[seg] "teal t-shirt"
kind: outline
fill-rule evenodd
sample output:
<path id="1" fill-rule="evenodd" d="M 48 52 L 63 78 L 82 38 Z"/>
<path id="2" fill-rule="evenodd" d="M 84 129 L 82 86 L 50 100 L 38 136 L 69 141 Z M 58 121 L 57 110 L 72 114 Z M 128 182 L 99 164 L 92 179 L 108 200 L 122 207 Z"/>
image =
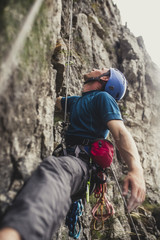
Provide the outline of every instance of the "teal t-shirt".
<path id="1" fill-rule="evenodd" d="M 70 124 L 67 131 L 67 135 L 74 136 L 78 136 L 83 137 L 88 139 L 105 138 L 107 137 L 109 131 L 107 127 L 107 122 L 111 120 L 122 120 L 122 117 L 118 106 L 115 100 L 111 95 L 106 92 L 102 91 L 94 90 L 95 91 L 91 91 L 82 93 L 82 96 L 69 96 L 67 99 L 67 112 L 69 112 L 70 116 Z M 65 98 L 62 98 L 61 102 L 63 110 L 64 110 L 65 106 Z"/>

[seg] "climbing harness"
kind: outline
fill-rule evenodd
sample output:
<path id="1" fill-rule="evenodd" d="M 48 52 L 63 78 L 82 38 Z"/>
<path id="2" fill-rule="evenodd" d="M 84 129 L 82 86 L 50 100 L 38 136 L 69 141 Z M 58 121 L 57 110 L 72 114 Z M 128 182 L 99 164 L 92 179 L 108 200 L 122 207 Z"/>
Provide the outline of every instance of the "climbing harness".
<path id="1" fill-rule="evenodd" d="M 77 201 L 72 204 L 69 211 L 67 215 L 65 224 L 68 226 L 69 230 L 69 236 L 75 239 L 78 239 L 80 235 L 81 227 L 80 221 L 79 217 L 82 216 L 83 206 L 82 201 L 81 199 Z"/>
<path id="2" fill-rule="evenodd" d="M 92 209 L 92 215 L 94 219 L 94 230 L 99 230 L 104 229 L 104 221 L 105 221 L 115 213 L 114 209 L 112 205 L 109 201 L 106 196 L 107 186 L 105 173 L 99 173 L 103 182 L 103 183 L 98 185 L 95 190 L 94 193 L 95 198 L 97 199 L 97 203 L 96 204 Z"/>
<path id="3" fill-rule="evenodd" d="M 128 210 L 126 201 L 122 193 L 122 191 L 118 182 L 117 175 L 116 177 L 115 171 L 113 165 L 113 163 L 110 167 L 114 177 L 119 191 L 125 207 L 126 209 L 130 220 L 136 234 L 138 240 L 140 240 L 140 238 L 135 225 L 132 217 L 129 211 Z"/>
<path id="4" fill-rule="evenodd" d="M 115 213 L 114 209 L 112 205 L 108 200 L 106 196 L 107 186 L 106 180 L 106 176 L 104 172 L 104 168 L 105 169 L 111 165 L 113 159 L 114 149 L 113 144 L 107 140 L 105 139 L 97 139 L 99 140 L 93 142 L 91 145 L 91 151 L 90 151 L 92 159 L 94 163 L 98 164 L 98 167 L 96 167 L 96 172 L 94 172 L 94 182 L 96 183 L 96 187 L 94 191 L 94 195 L 97 200 L 97 204 L 93 207 L 92 211 L 92 215 L 94 219 L 94 230 L 100 230 L 104 228 L 104 221 L 105 221 Z M 88 193 L 88 189 L 90 185 L 90 180 L 87 184 L 87 202 L 89 198 Z"/>

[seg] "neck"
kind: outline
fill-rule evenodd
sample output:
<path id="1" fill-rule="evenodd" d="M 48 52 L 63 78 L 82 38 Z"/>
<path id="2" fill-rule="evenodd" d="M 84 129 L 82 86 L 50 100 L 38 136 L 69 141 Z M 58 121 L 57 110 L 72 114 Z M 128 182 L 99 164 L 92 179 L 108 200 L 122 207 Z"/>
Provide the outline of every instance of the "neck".
<path id="1" fill-rule="evenodd" d="M 102 85 L 98 82 L 97 81 L 95 82 L 91 82 L 84 85 L 83 88 L 82 92 L 86 92 L 94 90 L 101 90 L 102 89 Z"/>

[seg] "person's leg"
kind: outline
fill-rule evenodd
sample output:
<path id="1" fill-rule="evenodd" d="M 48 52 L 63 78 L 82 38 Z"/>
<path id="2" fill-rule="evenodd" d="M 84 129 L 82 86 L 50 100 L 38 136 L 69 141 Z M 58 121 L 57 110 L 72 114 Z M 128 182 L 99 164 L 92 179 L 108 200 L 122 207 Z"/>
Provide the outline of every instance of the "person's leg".
<path id="1" fill-rule="evenodd" d="M 0 233 L 0 240 L 22 240 L 18 232 L 15 230 L 11 228 L 5 228 L 1 230 Z"/>
<path id="2" fill-rule="evenodd" d="M 57 229 L 61 223 L 64 219 L 70 207 L 71 201 L 71 195 L 75 194 L 85 184 L 83 183 L 87 181 L 88 171 L 87 165 L 80 160 L 72 156 L 68 157 L 61 157 L 57 158 L 51 156 L 44 161 L 33 174 L 31 178 L 27 182 L 18 195 L 12 206 L 7 213 L 4 218 L 2 222 L 1 228 L 9 227 L 17 230 L 21 235 L 23 240 L 29 240 L 27 239 L 38 240 L 50 240 L 52 235 Z"/>

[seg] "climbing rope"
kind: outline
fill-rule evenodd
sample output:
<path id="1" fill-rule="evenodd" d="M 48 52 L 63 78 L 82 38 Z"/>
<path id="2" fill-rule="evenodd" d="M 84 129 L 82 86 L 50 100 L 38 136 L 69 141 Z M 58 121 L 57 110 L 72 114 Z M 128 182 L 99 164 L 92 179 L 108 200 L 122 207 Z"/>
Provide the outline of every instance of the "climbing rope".
<path id="1" fill-rule="evenodd" d="M 133 227 L 136 234 L 138 240 L 140 240 L 140 238 L 135 225 L 132 217 L 129 211 L 128 210 L 126 201 L 122 193 L 122 190 L 121 189 L 116 175 L 115 172 L 113 165 L 112 163 L 111 166 L 111 170 L 115 179 L 116 183 L 120 193 L 122 199 L 124 203 L 124 205 L 127 211 L 128 215 Z"/>
<path id="2" fill-rule="evenodd" d="M 107 188 L 106 177 L 104 173 L 101 173 L 101 177 L 103 181 L 106 181 L 102 184 L 99 184 L 99 186 L 97 186 L 94 192 L 95 199 L 96 198 L 97 198 L 97 202 L 95 206 L 94 206 L 92 210 L 92 214 L 94 219 L 94 230 L 99 230 L 104 229 L 104 222 L 115 213 L 114 209 L 112 205 L 107 198 L 106 195 Z"/>
<path id="3" fill-rule="evenodd" d="M 80 199 L 72 204 L 69 211 L 67 215 L 65 224 L 68 226 L 69 230 L 69 236 L 75 239 L 78 239 L 80 235 L 81 227 L 80 221 L 79 218 L 82 214 L 83 207 L 82 200 Z M 67 103 L 68 91 L 68 87 L 70 75 L 70 67 L 71 49 L 71 45 L 72 31 L 72 27 L 73 9 L 73 0 L 71 0 L 70 8 L 69 33 L 68 51 L 67 64 L 66 62 L 67 67 L 66 72 L 66 87 L 65 104 L 64 117 L 64 121 L 62 124 L 62 143 L 64 155 L 67 155 L 66 147 L 65 142 L 65 133 L 67 126 L 68 128 L 67 119 Z"/>
<path id="4" fill-rule="evenodd" d="M 67 63 L 66 78 L 66 91 L 65 106 L 64 121 L 66 124 L 67 114 L 67 104 L 68 90 L 68 86 L 70 74 L 70 64 L 71 50 L 71 46 L 72 30 L 72 26 L 73 10 L 73 0 L 71 0 L 70 15 L 70 19 L 69 23 L 70 21 L 69 30 L 69 35 L 68 50 L 68 56 L 67 61 L 66 65 Z"/>
<path id="5" fill-rule="evenodd" d="M 81 226 L 80 222 L 79 217 L 82 216 L 83 206 L 82 201 L 81 199 L 73 203 L 72 204 L 69 211 L 67 215 L 65 224 L 68 226 L 69 230 L 69 236 L 75 239 L 78 239 L 80 235 L 81 230 Z"/>
<path id="6" fill-rule="evenodd" d="M 68 127 L 67 118 L 67 103 L 68 91 L 68 87 L 70 75 L 70 64 L 71 50 L 71 46 L 72 30 L 72 26 L 73 10 L 73 0 L 71 0 L 70 12 L 69 27 L 69 37 L 68 46 L 68 50 L 67 55 L 68 53 L 67 59 L 66 66 L 67 64 L 66 75 L 66 89 L 65 102 L 64 117 L 64 121 L 62 123 L 61 140 L 62 138 L 61 143 L 63 148 L 63 152 L 66 157 L 67 153 L 65 141 L 65 134 Z"/>

